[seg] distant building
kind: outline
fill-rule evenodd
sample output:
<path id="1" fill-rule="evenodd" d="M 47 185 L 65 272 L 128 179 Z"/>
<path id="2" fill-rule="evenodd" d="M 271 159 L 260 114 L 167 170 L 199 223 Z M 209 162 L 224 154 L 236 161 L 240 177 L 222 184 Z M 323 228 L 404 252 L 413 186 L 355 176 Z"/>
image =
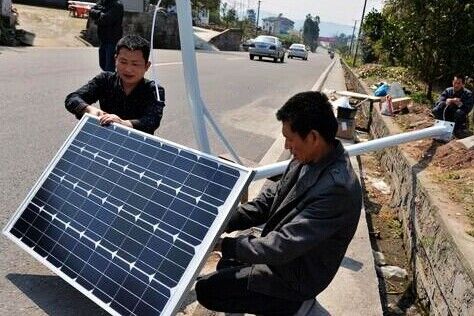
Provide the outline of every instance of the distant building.
<path id="1" fill-rule="evenodd" d="M 269 34 L 275 35 L 282 34 L 288 34 L 288 32 L 294 28 L 294 22 L 291 20 L 282 16 L 282 14 L 280 14 L 276 17 L 268 17 L 263 19 L 263 24 L 262 29 Z"/>
<path id="2" fill-rule="evenodd" d="M 336 42 L 336 38 L 334 37 L 324 37 L 320 36 L 318 39 L 319 45 L 323 47 L 330 47 L 330 46 L 335 44 Z"/>
<path id="3" fill-rule="evenodd" d="M 247 11 L 247 18 L 249 22 L 253 25 L 256 25 L 256 15 L 255 10 L 251 9 L 250 9 L 248 10 Z"/>

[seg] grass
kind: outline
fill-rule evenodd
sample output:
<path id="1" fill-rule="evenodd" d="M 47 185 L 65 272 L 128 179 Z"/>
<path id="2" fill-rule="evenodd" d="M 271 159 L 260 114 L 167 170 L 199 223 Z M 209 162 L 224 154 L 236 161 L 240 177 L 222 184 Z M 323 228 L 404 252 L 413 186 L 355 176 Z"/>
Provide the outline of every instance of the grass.
<path id="1" fill-rule="evenodd" d="M 419 91 L 414 91 L 410 96 L 414 102 L 422 104 L 428 105 L 432 103 L 426 96 L 426 93 Z"/>
<path id="2" fill-rule="evenodd" d="M 472 228 L 465 231 L 466 233 L 474 237 L 474 176 L 466 170 L 460 170 L 444 173 L 446 174 L 435 175 L 434 177 L 438 184 L 440 184 L 446 191 L 451 200 L 463 206 L 464 210 L 464 213 L 469 221 Z"/>

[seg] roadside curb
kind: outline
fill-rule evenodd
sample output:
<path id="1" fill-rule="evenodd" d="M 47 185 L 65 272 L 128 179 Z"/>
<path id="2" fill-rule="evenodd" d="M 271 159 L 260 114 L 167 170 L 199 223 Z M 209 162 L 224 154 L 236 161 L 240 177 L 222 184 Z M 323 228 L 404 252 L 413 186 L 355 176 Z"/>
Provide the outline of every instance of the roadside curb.
<path id="1" fill-rule="evenodd" d="M 323 73 L 318 79 L 318 80 L 312 88 L 311 90 L 314 91 L 321 91 L 322 88 L 327 79 L 328 76 L 335 64 L 337 60 L 338 59 L 334 59 L 331 64 L 327 67 Z"/>

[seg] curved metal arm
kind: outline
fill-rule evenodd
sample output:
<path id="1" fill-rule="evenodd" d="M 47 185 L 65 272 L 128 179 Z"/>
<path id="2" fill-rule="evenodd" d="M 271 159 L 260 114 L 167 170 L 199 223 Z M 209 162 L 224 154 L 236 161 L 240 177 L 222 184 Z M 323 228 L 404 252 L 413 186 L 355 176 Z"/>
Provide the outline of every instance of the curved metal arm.
<path id="1" fill-rule="evenodd" d="M 449 141 L 452 137 L 452 133 L 454 126 L 454 122 L 440 121 L 436 121 L 435 125 L 431 127 L 415 131 L 408 132 L 390 136 L 365 142 L 346 146 L 345 148 L 349 155 L 350 156 L 355 156 L 374 151 L 401 144 L 426 138 L 434 138 Z M 254 181 L 279 175 L 283 173 L 289 164 L 290 160 L 280 162 L 260 167 L 254 169 L 256 173 Z"/>

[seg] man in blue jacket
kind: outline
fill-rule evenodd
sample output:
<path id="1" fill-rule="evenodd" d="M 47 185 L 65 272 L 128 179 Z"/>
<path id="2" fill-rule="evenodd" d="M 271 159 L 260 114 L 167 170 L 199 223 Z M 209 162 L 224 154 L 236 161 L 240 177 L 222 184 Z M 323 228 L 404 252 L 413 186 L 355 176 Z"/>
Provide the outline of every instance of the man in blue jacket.
<path id="1" fill-rule="evenodd" d="M 467 129 L 467 119 L 469 112 L 473 109 L 474 100 L 472 92 L 464 87 L 465 83 L 465 77 L 460 74 L 455 74 L 452 84 L 452 87 L 446 89 L 440 96 L 438 100 L 433 107 L 432 112 L 436 119 L 455 122 L 455 125 L 453 133 L 456 138 L 463 138 L 469 136 L 469 132 Z"/>
<path id="2" fill-rule="evenodd" d="M 285 148 L 290 150 L 294 158 L 278 183 L 259 194 L 256 199 L 240 206 L 230 220 L 225 232 L 241 230 L 264 224 L 261 236 L 244 235 L 234 238 L 224 238 L 219 246 L 223 256 L 217 267 L 217 271 L 198 280 L 195 288 L 198 302 L 210 310 L 232 313 L 247 313 L 263 315 L 292 315 L 310 307 L 315 302 L 314 298 L 327 287 L 337 272 L 348 246 L 356 230 L 361 210 L 361 187 L 342 144 L 335 137 L 337 130 L 337 122 L 326 96 L 318 92 L 304 92 L 291 97 L 277 113 L 277 119 L 282 122 L 282 132 L 285 139 Z"/>
<path id="3" fill-rule="evenodd" d="M 113 72 L 115 69 L 115 61 L 114 57 L 116 44 L 122 36 L 122 22 L 124 9 L 122 3 L 118 0 L 99 0 L 95 6 L 90 10 L 89 15 L 92 20 L 94 20 L 97 25 L 98 38 L 100 43 L 99 48 L 99 65 L 103 71 L 109 71 Z"/>

